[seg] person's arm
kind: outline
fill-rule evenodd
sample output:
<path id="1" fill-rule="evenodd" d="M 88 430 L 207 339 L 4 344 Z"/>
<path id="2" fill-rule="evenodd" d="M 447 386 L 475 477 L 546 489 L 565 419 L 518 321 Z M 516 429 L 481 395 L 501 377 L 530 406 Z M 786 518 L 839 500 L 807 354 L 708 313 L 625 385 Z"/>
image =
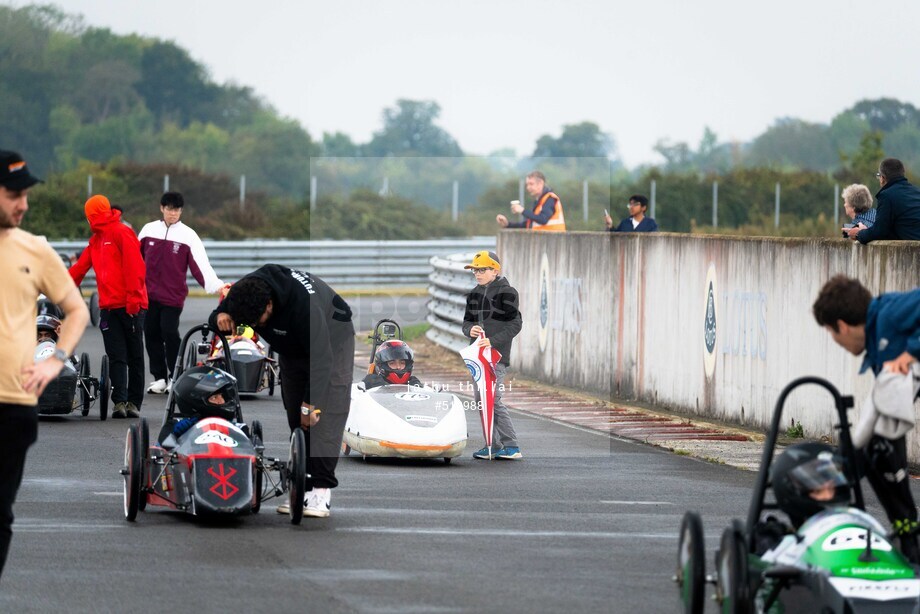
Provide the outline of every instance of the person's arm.
<path id="1" fill-rule="evenodd" d="M 471 292 L 466 298 L 466 304 L 462 326 L 463 335 L 470 338 L 472 327 L 479 325 L 479 313 L 481 310 L 479 307 L 479 301 L 475 298 L 476 294 L 475 292 Z"/>
<path id="2" fill-rule="evenodd" d="M 69 273 L 75 285 L 79 286 L 92 265 L 91 249 L 89 245 L 83 249 L 76 263 L 71 266 L 69 270 Z"/>
<path id="3" fill-rule="evenodd" d="M 858 232 L 856 239 L 863 244 L 867 244 L 872 241 L 878 240 L 893 239 L 894 235 L 893 230 L 894 226 L 892 206 L 887 197 L 879 197 L 879 204 L 876 214 L 875 224 Z"/>
<path id="4" fill-rule="evenodd" d="M 115 235 L 118 241 L 122 259 L 122 271 L 124 278 L 124 286 L 126 290 L 126 313 L 131 316 L 137 315 L 144 307 L 146 264 L 141 256 L 139 243 L 136 236 L 126 227 L 127 232 L 119 232 Z"/>
<path id="5" fill-rule="evenodd" d="M 522 212 L 523 216 L 537 224 L 544 225 L 551 219 L 555 211 L 557 199 L 552 197 L 547 199 L 538 215 L 535 214 L 526 210 Z"/>
<path id="6" fill-rule="evenodd" d="M 225 285 L 223 281 L 218 278 L 210 263 L 203 244 L 197 234 L 190 228 L 186 227 L 188 233 L 188 243 L 190 248 L 189 269 L 196 280 L 208 293 L 212 294 L 216 293 Z"/>
<path id="7" fill-rule="evenodd" d="M 140 249 L 142 258 L 146 259 L 146 245 L 144 240 L 149 234 L 150 225 L 148 222 L 141 230 L 137 237 L 140 244 Z"/>
<path id="8" fill-rule="evenodd" d="M 509 287 L 501 292 L 496 298 L 495 304 L 496 308 L 491 315 L 491 320 L 503 323 L 500 329 L 489 337 L 493 345 L 499 345 L 510 341 L 522 330 L 522 317 L 518 309 L 519 297 L 515 289 Z"/>
<path id="9" fill-rule="evenodd" d="M 883 369 L 904 374 L 908 373 L 914 361 L 920 360 L 920 288 L 899 296 L 890 306 L 886 319 L 895 324 L 897 332 L 906 336 L 905 351 L 894 359 L 883 363 Z"/>
<path id="10" fill-rule="evenodd" d="M 506 227 L 507 228 L 526 228 L 526 221 L 515 222 L 509 221 Z"/>

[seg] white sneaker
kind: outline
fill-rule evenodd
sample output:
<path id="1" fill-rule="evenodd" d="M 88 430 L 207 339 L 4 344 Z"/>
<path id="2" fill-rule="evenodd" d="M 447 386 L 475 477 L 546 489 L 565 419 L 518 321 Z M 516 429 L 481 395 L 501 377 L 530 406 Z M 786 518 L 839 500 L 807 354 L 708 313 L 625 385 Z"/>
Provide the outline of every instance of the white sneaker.
<path id="1" fill-rule="evenodd" d="M 304 516 L 323 518 L 330 516 L 331 502 L 331 489 L 327 488 L 314 488 L 306 494 L 305 503 Z"/>
<path id="2" fill-rule="evenodd" d="M 158 379 L 149 385 L 146 390 L 148 393 L 155 394 L 165 394 L 168 388 L 167 383 L 165 379 Z"/>
<path id="3" fill-rule="evenodd" d="M 286 515 L 290 513 L 290 507 L 288 503 L 283 503 L 276 508 L 276 512 L 279 514 L 284 514 Z"/>

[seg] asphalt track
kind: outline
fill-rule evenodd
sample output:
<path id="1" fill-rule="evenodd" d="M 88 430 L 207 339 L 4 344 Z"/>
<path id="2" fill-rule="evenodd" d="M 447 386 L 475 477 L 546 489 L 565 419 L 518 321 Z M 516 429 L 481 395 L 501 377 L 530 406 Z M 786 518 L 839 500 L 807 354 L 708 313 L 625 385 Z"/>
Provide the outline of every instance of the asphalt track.
<path id="1" fill-rule="evenodd" d="M 41 422 L 39 442 L 31 449 L 16 508 L 13 544 L 0 588 L 0 612 L 178 612 L 259 611 L 288 612 L 547 612 L 551 611 L 676 612 L 676 591 L 671 584 L 680 518 L 687 508 L 703 513 L 709 566 L 722 529 L 747 510 L 754 474 L 668 453 L 655 448 L 519 415 L 514 418 L 526 458 L 523 462 L 476 461 L 469 456 L 482 440 L 477 415 L 468 414 L 471 441 L 466 455 L 449 466 L 441 462 L 366 461 L 352 457 L 340 460 L 331 518 L 293 526 L 267 502 L 260 514 L 213 525 L 180 514 L 141 512 L 134 524 L 123 520 L 121 468 L 127 420 L 99 422 L 95 408 L 88 418 L 73 416 Z M 279 399 L 262 394 L 243 401 L 244 416 L 263 421 L 268 455 L 285 456 L 287 429 Z M 92 355 L 94 375 L 103 352 L 100 332 L 90 327 L 78 348 Z M 183 328 L 201 321 L 213 302 L 196 298 L 186 307 Z M 148 395 L 142 412 L 155 426 L 162 420 L 165 397 Z"/>

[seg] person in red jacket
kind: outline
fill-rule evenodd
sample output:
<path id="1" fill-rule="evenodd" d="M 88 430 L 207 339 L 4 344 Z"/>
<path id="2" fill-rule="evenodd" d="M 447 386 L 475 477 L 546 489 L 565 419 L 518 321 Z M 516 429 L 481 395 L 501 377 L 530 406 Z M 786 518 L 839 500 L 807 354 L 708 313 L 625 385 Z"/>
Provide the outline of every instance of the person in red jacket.
<path id="1" fill-rule="evenodd" d="M 120 212 L 113 210 L 106 196 L 95 195 L 85 202 L 85 214 L 93 233 L 88 246 L 68 272 L 78 286 L 91 267 L 95 270 L 100 310 L 99 328 L 102 332 L 106 354 L 109 358 L 114 407 L 112 418 L 138 417 L 144 396 L 144 345 L 143 341 L 144 319 L 148 305 L 145 281 L 145 265 L 141 255 L 139 242 L 131 229 L 122 223 Z"/>

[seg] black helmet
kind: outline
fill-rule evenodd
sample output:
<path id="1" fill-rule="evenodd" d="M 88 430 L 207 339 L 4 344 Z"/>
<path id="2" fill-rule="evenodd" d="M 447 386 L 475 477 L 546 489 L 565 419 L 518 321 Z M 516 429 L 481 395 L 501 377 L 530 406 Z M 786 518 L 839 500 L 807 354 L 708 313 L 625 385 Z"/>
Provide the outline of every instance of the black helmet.
<path id="1" fill-rule="evenodd" d="M 61 325 L 61 320 L 52 315 L 39 315 L 36 319 L 36 327 L 38 332 L 49 332 L 54 341 L 58 341 L 58 332 Z"/>
<path id="2" fill-rule="evenodd" d="M 829 507 L 833 507 L 847 504 L 850 499 L 850 484 L 843 471 L 841 458 L 835 455 L 833 447 L 820 443 L 801 443 L 789 447 L 774 461 L 771 471 L 771 480 L 778 505 L 789 517 L 791 522 L 797 527 L 813 515 Z"/>
<path id="3" fill-rule="evenodd" d="M 173 390 L 179 410 L 182 414 L 204 418 L 209 417 L 215 417 L 231 420 L 236 416 L 236 394 L 235 379 L 229 374 L 222 370 L 206 366 L 198 366 L 186 370 L 176 381 L 173 385 Z M 209 398 L 218 393 L 222 394 L 224 402 L 220 404 L 210 403 Z"/>
<path id="4" fill-rule="evenodd" d="M 48 299 L 43 295 L 41 295 L 37 302 L 37 311 L 39 316 L 44 315 L 53 316 L 59 319 L 59 320 L 64 318 L 64 314 L 59 306 Z"/>
<path id="5" fill-rule="evenodd" d="M 411 376 L 413 365 L 413 351 L 405 342 L 397 339 L 386 341 L 378 347 L 374 357 L 375 371 L 381 375 L 386 382 L 393 384 L 406 384 Z M 390 368 L 386 363 L 393 360 L 405 360 L 405 365 L 404 369 L 395 370 Z"/>

